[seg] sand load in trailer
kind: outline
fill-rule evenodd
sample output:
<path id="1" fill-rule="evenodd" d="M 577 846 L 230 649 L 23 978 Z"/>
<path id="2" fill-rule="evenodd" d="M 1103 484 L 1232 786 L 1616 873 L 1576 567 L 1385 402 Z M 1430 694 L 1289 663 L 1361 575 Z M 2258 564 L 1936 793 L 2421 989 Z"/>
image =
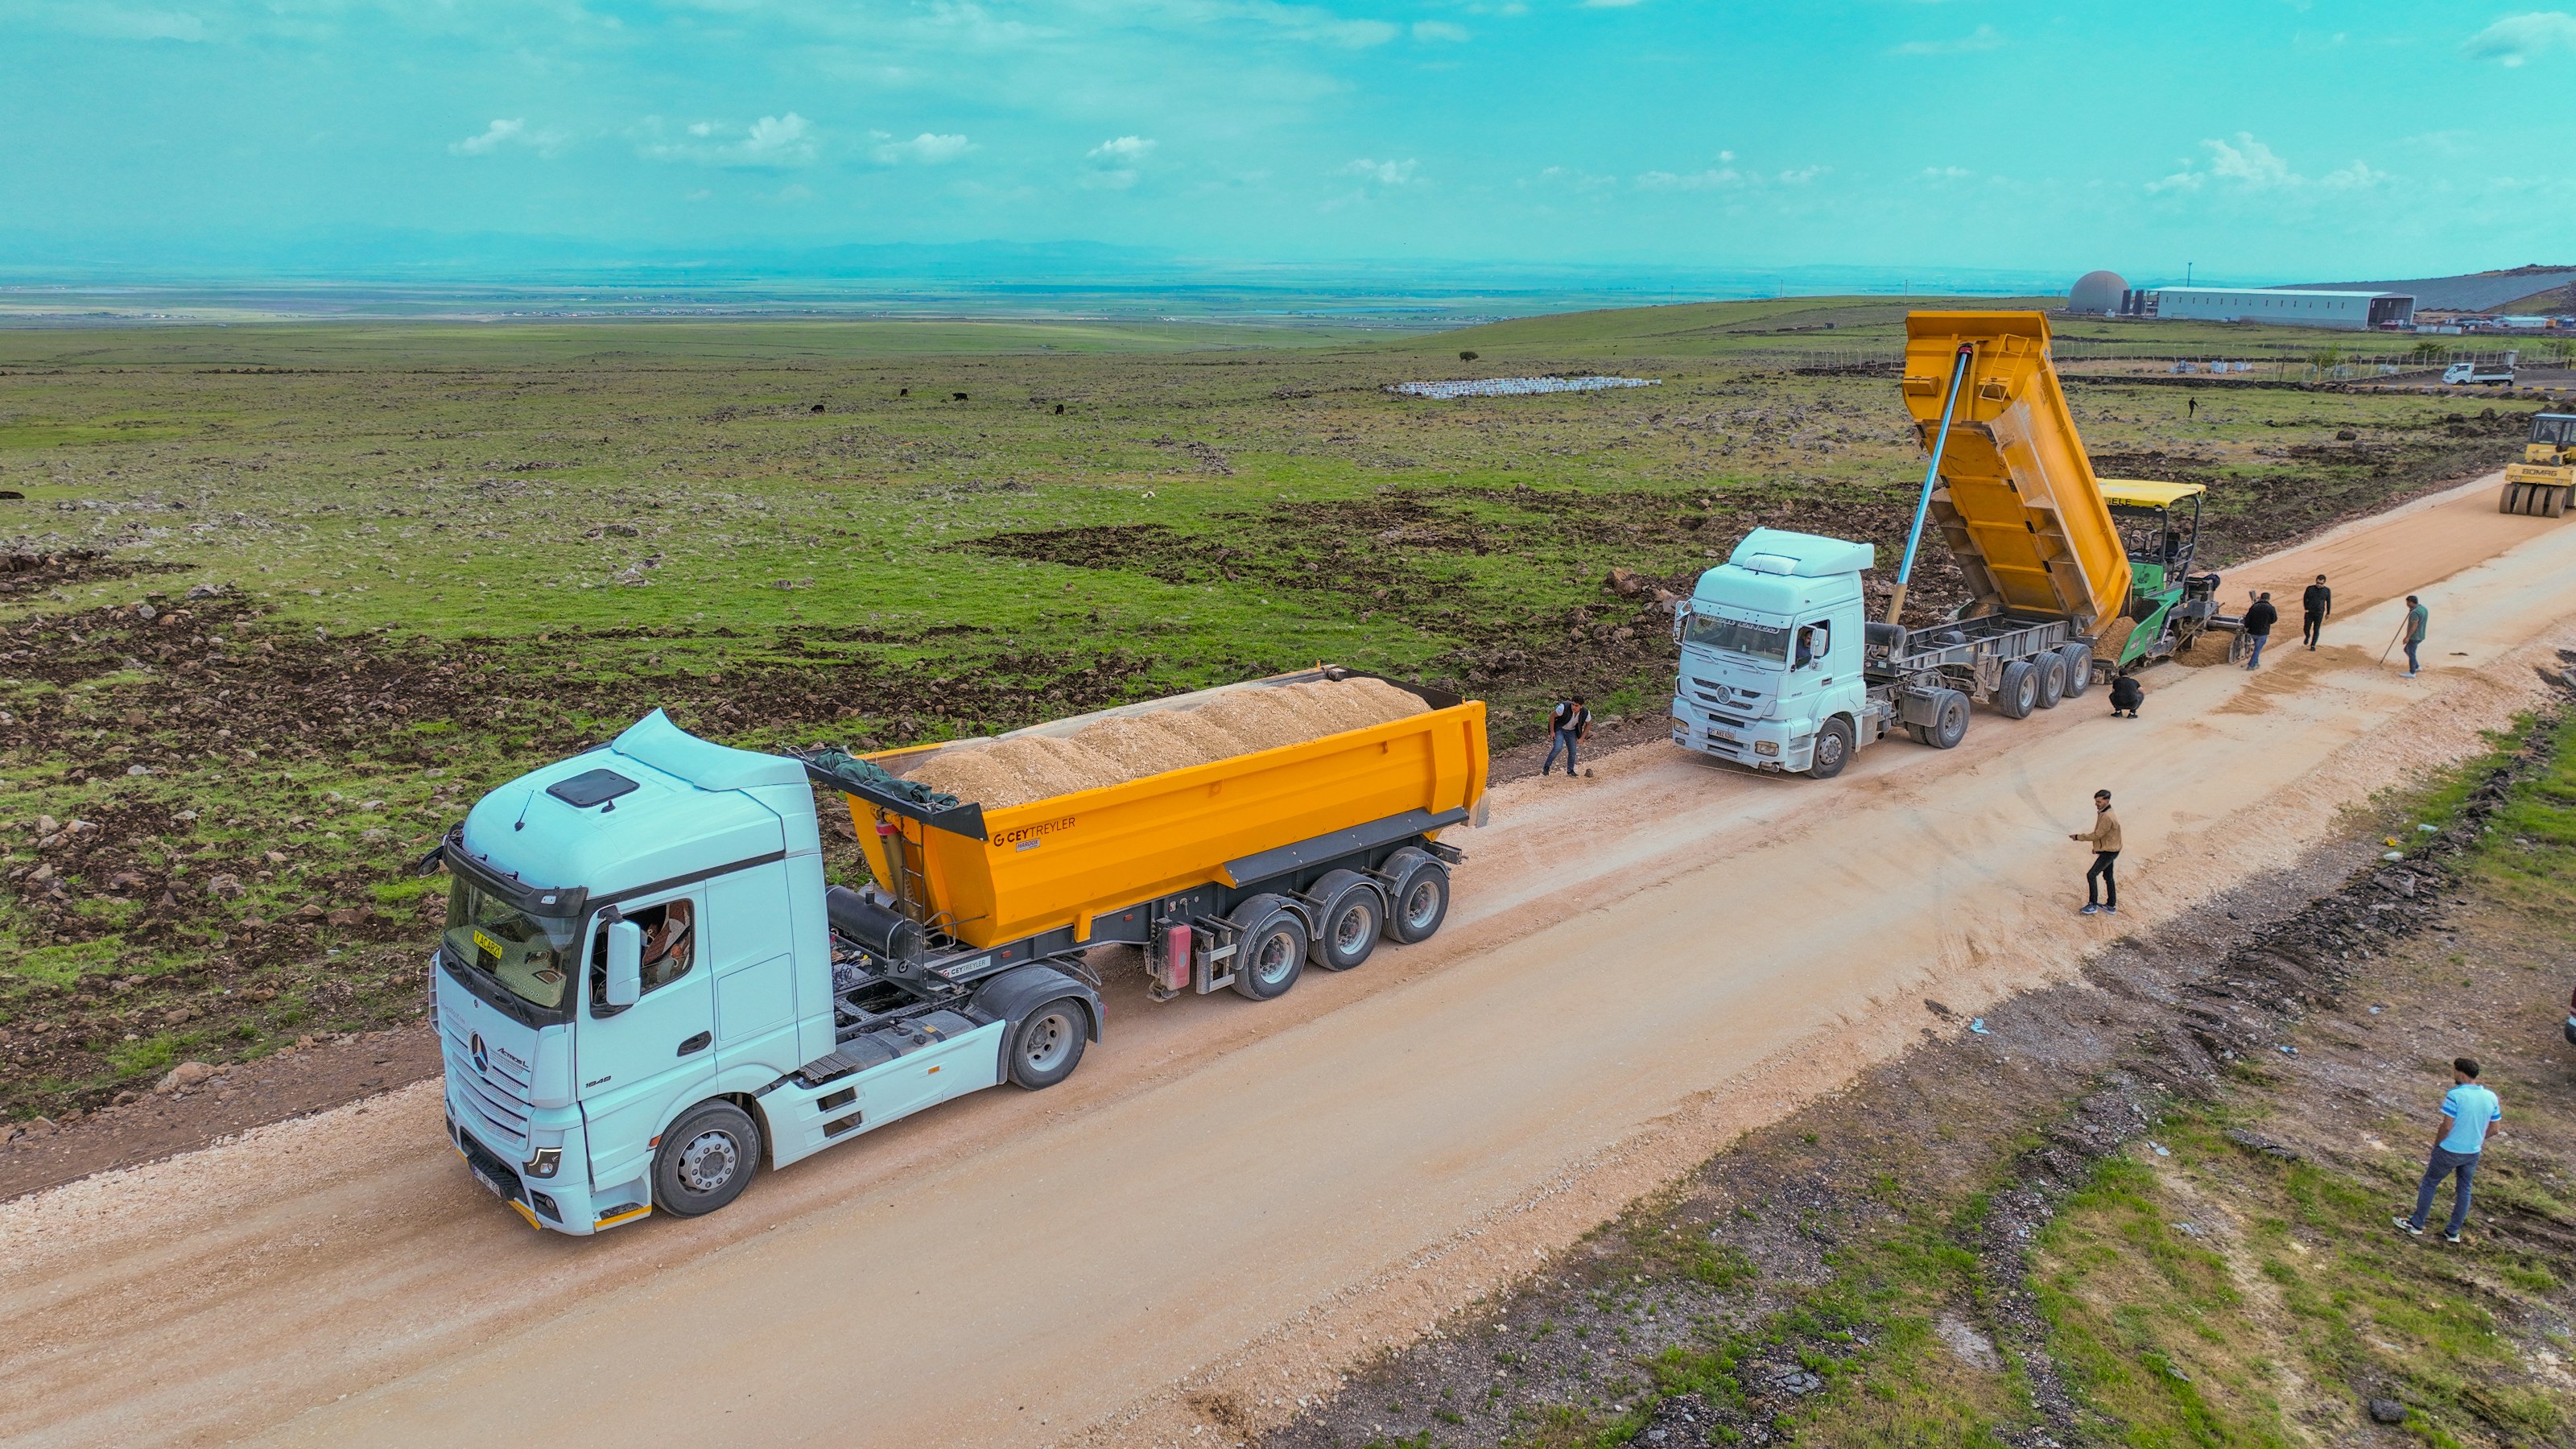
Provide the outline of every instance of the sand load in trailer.
<path id="1" fill-rule="evenodd" d="M 1368 934 L 1415 940 L 1445 915 L 1447 863 L 1457 857 L 1438 832 L 1469 821 L 1484 797 L 1487 763 L 1483 703 L 1338 668 L 1325 668 L 1088 714 L 993 738 L 885 752 L 814 773 L 847 796 L 873 878 L 862 940 L 950 979 L 1115 941 L 1143 945 L 1165 992 L 1227 984 L 1226 954 L 1270 907 L 1244 910 L 1247 899 L 1276 897 L 1308 934 L 1298 949 L 1357 930 L 1373 900 Z M 1344 938 L 1336 964 L 1357 964 L 1368 942 Z M 1000 805 L 952 792 L 977 782 L 991 786 Z M 1032 798 L 1031 791 L 1046 780 L 1070 781 L 1076 788 Z"/>

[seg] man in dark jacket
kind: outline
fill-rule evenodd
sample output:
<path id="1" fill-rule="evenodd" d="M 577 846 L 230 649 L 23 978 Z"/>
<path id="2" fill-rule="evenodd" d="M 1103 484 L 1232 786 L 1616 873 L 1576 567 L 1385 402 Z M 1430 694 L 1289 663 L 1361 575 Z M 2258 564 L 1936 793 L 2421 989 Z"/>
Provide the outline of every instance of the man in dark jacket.
<path id="1" fill-rule="evenodd" d="M 1556 704 L 1552 710 L 1550 723 L 1552 739 L 1542 770 L 1542 775 L 1550 773 L 1561 749 L 1566 759 L 1566 773 L 1570 779 L 1577 773 L 1576 758 L 1577 746 L 1587 735 L 1592 722 L 1584 696 L 1575 695 Z"/>
<path id="2" fill-rule="evenodd" d="M 2272 603 L 2268 591 L 2252 595 L 2253 601 L 2243 617 L 2241 631 L 2251 642 L 2251 649 L 2245 667 L 2249 671 L 2257 668 L 2271 628 L 2278 618 L 2278 611 Z"/>
<path id="3" fill-rule="evenodd" d="M 2308 649 L 2313 652 L 2319 645 L 2322 625 L 2331 614 L 2332 600 L 2326 577 L 2322 572 L 2303 593 L 2303 639 Z"/>
<path id="4" fill-rule="evenodd" d="M 2113 715 L 2117 717 L 2123 714 L 2133 719 L 2138 717 L 2138 708 L 2143 698 L 2143 689 L 2134 675 L 2124 671 L 2113 678 L 2109 700 Z"/>

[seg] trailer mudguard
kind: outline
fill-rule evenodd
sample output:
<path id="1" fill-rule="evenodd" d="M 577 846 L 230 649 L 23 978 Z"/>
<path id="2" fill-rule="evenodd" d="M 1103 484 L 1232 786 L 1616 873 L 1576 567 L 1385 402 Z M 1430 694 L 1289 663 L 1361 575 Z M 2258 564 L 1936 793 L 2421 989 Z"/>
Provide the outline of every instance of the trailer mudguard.
<path id="1" fill-rule="evenodd" d="M 1031 963 L 1005 970 L 979 985 L 972 998 L 973 1007 L 1015 1027 L 1026 1014 L 1045 1003 L 1068 995 L 1077 998 L 1084 1005 L 1088 1040 L 1099 1041 L 1104 1008 L 1096 991 L 1075 977 L 1045 964 Z"/>

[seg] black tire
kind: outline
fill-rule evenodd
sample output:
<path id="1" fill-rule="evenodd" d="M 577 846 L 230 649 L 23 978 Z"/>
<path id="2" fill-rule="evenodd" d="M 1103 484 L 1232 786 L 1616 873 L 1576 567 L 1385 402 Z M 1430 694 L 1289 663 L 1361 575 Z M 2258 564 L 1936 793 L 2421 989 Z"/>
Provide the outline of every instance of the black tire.
<path id="1" fill-rule="evenodd" d="M 1048 1002 L 1025 1015 L 1011 1031 L 1007 1062 L 1009 1080 L 1023 1089 L 1037 1091 L 1055 1085 L 1071 1075 L 1081 1060 L 1088 1036 L 1088 1015 L 1080 1000 L 1068 995 Z"/>
<path id="2" fill-rule="evenodd" d="M 1444 922 L 1450 891 L 1448 868 L 1427 852 L 1409 848 L 1398 852 L 1387 861 L 1386 871 L 1396 882 L 1382 935 L 1399 944 L 1415 944 L 1435 934 Z"/>
<path id="3" fill-rule="evenodd" d="M 1239 904 L 1231 918 L 1243 926 L 1232 965 L 1232 989 L 1246 998 L 1258 1001 L 1274 999 L 1291 990 L 1302 971 L 1310 944 L 1304 920 L 1280 896 L 1264 894 Z"/>
<path id="4" fill-rule="evenodd" d="M 1316 921 L 1316 933 L 1309 949 L 1309 960 L 1319 968 L 1336 971 L 1357 968 L 1369 958 L 1381 936 L 1386 914 L 1384 902 L 1375 883 L 1353 871 L 1335 870 L 1316 882 L 1309 895 L 1323 902 Z"/>
<path id="5" fill-rule="evenodd" d="M 712 1213 L 739 1197 L 755 1175 L 762 1152 L 760 1129 L 749 1113 L 729 1101 L 711 1100 L 690 1108 L 663 1131 L 652 1165 L 653 1198 L 656 1209 L 682 1218 Z"/>
<path id="6" fill-rule="evenodd" d="M 1839 774 L 1849 762 L 1855 748 L 1853 727 L 1848 720 L 1837 717 L 1826 720 L 1815 738 L 1809 774 L 1814 779 L 1829 779 Z"/>
<path id="7" fill-rule="evenodd" d="M 2060 648 L 2059 652 L 2066 662 L 2062 698 L 2069 699 L 2080 698 L 2089 688 L 2092 682 L 2092 652 L 2089 646 L 2081 643 L 2071 643 Z"/>
<path id="8" fill-rule="evenodd" d="M 1918 743 L 1927 746 L 1932 746 L 1932 736 L 1929 730 L 1924 726 L 1910 723 L 1903 726 L 1905 732 Z"/>
<path id="9" fill-rule="evenodd" d="M 1969 699 L 1964 693 L 1953 689 L 1942 689 L 1935 694 L 1935 723 L 1923 728 L 1921 736 L 1926 744 L 1937 749 L 1954 749 L 1963 739 L 1969 724 Z"/>
<path id="10" fill-rule="evenodd" d="M 2034 661 L 2038 675 L 2037 704 L 2040 709 L 2054 709 L 2064 697 L 2067 678 L 2067 663 L 2063 656 L 2053 650 L 2037 657 Z"/>
<path id="11" fill-rule="evenodd" d="M 2011 719 L 2025 719 L 2037 706 L 2038 681 L 2036 669 L 2029 660 L 2015 660 L 2004 665 L 1992 702 L 1998 712 Z"/>

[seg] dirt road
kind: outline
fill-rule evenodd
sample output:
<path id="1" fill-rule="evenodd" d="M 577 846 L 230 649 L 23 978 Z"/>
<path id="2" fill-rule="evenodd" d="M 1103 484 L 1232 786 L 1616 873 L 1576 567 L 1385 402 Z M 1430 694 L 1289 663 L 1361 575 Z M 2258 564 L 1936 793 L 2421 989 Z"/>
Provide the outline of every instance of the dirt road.
<path id="1" fill-rule="evenodd" d="M 0 1206 L 0 1438 L 28 1442 L 448 1443 L 508 1430 L 583 1444 L 680 1435 L 844 1444 L 1170 1442 L 1272 1422 L 1353 1359 L 1538 1263 L 1627 1200 L 1934 1026 L 1925 996 L 1968 1010 L 2072 971 L 2083 953 L 2337 829 L 2342 804 L 2460 753 L 2535 692 L 2529 661 L 2576 642 L 2576 526 L 2499 518 L 2488 484 L 2335 535 L 2244 573 L 2248 582 L 2333 574 L 2343 612 L 2323 652 L 2284 650 L 2263 671 L 2159 669 L 2142 720 L 2108 720 L 2099 693 L 2019 724 L 1981 715 L 1958 752 L 1887 744 L 1829 783 L 1741 776 L 1652 748 L 1610 758 L 1597 779 L 1520 781 L 1500 794 L 1494 827 L 1473 837 L 1444 936 L 1264 1005 L 1207 997 L 1150 1008 L 1134 988 L 1113 995 L 1109 1039 L 1070 1084 L 1045 1094 L 985 1093 L 761 1182 L 732 1210 L 697 1222 L 658 1219 L 589 1242 L 530 1234 L 441 1150 L 434 1085 Z M 2121 918 L 2076 918 L 2083 853 L 2068 841 L 2097 785 L 2117 791 L 2128 835 Z M 2424 593 L 2436 620 L 2422 680 L 2375 664 L 2403 587 Z"/>

